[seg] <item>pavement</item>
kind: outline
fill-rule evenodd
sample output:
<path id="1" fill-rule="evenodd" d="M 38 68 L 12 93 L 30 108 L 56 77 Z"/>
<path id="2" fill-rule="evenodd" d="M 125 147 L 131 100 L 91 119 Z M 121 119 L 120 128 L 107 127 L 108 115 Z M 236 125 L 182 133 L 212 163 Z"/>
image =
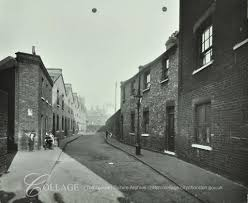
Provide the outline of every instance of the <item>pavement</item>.
<path id="1" fill-rule="evenodd" d="M 15 202 L 13 203 L 41 202 L 52 203 L 57 202 L 61 203 L 68 202 L 72 203 L 91 202 L 118 202 L 117 199 L 124 196 L 122 193 L 100 177 L 95 174 L 84 166 L 63 152 L 63 150 L 67 144 L 79 138 L 82 135 L 75 135 L 61 140 L 60 145 L 61 148 L 55 146 L 53 150 L 42 150 L 29 152 L 25 151 L 18 151 L 11 164 L 8 170 L 8 172 L 0 177 L 0 203 Z M 106 190 L 100 190 L 95 186 L 104 187 L 104 188 L 111 187 L 112 189 L 112 195 L 109 195 Z M 88 188 L 94 184 L 94 187 L 89 189 Z M 39 195 L 33 195 L 36 191 Z"/>
<path id="2" fill-rule="evenodd" d="M 229 203 L 243 203 L 248 202 L 248 189 L 242 185 L 241 185 L 221 176 L 181 160 L 176 157 L 164 154 L 146 150 L 142 149 L 140 156 L 135 155 L 135 149 L 133 146 L 127 145 L 118 141 L 113 137 L 106 140 L 107 143 L 116 148 L 124 152 L 138 160 L 144 164 L 148 166 L 158 173 L 166 177 L 172 181 L 177 185 L 201 200 L 204 202 Z"/>

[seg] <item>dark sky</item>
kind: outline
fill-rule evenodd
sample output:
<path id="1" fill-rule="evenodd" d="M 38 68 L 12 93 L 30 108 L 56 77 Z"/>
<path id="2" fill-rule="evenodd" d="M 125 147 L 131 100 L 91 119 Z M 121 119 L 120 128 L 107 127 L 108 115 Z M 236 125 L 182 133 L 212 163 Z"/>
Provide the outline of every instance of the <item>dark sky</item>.
<path id="1" fill-rule="evenodd" d="M 129 78 L 138 71 L 138 66 L 143 65 L 151 61 L 165 51 L 165 43 L 168 38 L 179 26 L 179 0 L 61 0 L 0 0 L 0 58 L 2 59 L 8 56 L 15 56 L 15 52 L 19 51 L 31 53 L 32 45 L 36 46 L 36 53 L 41 56 L 44 63 L 47 68 L 62 68 L 64 78 L 67 83 L 72 83 L 74 91 L 85 97 L 87 106 L 98 105 L 100 106 L 105 105 L 113 106 L 108 110 L 113 110 L 114 102 L 115 82 L 117 81 L 118 87 L 117 103 L 119 107 L 119 83 Z M 167 12 L 162 12 L 163 5 L 168 8 Z M 98 12 L 92 13 L 92 8 L 97 8 Z"/>

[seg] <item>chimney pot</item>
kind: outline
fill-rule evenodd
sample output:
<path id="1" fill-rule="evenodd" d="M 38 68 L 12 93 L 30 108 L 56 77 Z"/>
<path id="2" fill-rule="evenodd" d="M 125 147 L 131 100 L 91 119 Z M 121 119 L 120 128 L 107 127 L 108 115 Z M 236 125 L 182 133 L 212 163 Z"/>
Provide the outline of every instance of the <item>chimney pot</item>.
<path id="1" fill-rule="evenodd" d="M 35 55 L 36 55 L 35 48 L 35 46 L 32 46 L 32 54 Z"/>

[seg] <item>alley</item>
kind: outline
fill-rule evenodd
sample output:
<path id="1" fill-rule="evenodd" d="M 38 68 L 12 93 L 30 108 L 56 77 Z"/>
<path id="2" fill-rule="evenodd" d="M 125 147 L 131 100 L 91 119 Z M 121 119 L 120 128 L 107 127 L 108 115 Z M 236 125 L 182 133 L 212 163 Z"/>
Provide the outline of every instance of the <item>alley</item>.
<path id="1" fill-rule="evenodd" d="M 101 177 L 111 184 L 117 186 L 118 189 L 125 194 L 126 200 L 134 202 L 197 202 L 199 201 L 184 191 L 177 188 L 177 186 L 154 171 L 123 152 L 116 149 L 106 144 L 103 138 L 99 133 L 94 135 L 85 135 L 73 142 L 67 145 L 65 152 L 69 155 Z"/>

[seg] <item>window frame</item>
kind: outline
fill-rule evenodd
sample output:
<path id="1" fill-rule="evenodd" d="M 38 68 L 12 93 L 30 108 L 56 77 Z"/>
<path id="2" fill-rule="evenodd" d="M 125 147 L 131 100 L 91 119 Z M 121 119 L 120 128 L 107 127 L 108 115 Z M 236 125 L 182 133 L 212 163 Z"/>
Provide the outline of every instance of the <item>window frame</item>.
<path id="1" fill-rule="evenodd" d="M 146 135 L 146 132 L 148 135 L 149 131 L 149 126 L 150 120 L 149 109 L 145 109 L 144 111 L 143 109 L 143 131 Z"/>
<path id="2" fill-rule="evenodd" d="M 130 115 L 131 119 L 130 117 L 131 123 L 131 124 L 130 128 L 131 132 L 135 132 L 135 113 L 133 110 Z"/>
<path id="3" fill-rule="evenodd" d="M 135 95 L 135 80 L 133 80 L 132 82 L 131 80 L 130 89 L 130 95 Z"/>
<path id="4" fill-rule="evenodd" d="M 200 33 L 200 58 L 201 66 L 204 66 L 210 63 L 213 59 L 213 25 L 211 22 L 210 25 L 204 26 Z M 210 58 L 209 60 L 204 62 L 204 59 L 207 60 L 207 56 L 208 52 L 210 54 Z M 207 44 L 208 42 L 208 46 L 207 48 L 205 47 Z M 208 35 L 206 38 L 206 34 L 208 33 Z M 204 44 L 204 49 L 203 47 Z"/>
<path id="5" fill-rule="evenodd" d="M 211 108 L 211 104 L 212 103 L 209 101 L 204 102 L 195 104 L 194 109 L 194 133 L 195 143 L 199 145 L 206 146 L 211 146 Z M 204 114 L 204 118 L 200 118 L 199 114 L 200 108 L 202 108 L 204 109 L 203 116 Z M 199 135 L 199 131 L 205 132 L 205 140 L 202 138 L 204 135 L 200 136 Z M 209 112 L 207 114 L 207 108 L 209 108 Z M 209 116 L 207 119 L 207 115 Z M 208 131 L 207 129 L 208 127 Z M 204 121 L 201 121 L 202 120 Z"/>
<path id="6" fill-rule="evenodd" d="M 197 57 L 196 63 L 196 67 L 194 68 L 193 75 L 198 72 L 204 69 L 212 64 L 214 60 L 214 30 L 213 15 L 210 15 L 202 22 L 195 32 L 195 47 L 197 51 L 195 56 Z M 212 41 L 211 46 L 203 52 L 205 53 L 210 50 L 212 50 L 212 54 L 209 62 L 205 64 L 203 62 L 203 58 L 204 54 L 202 52 L 202 44 L 203 34 L 209 27 L 212 27 Z"/>
<path id="7" fill-rule="evenodd" d="M 144 90 L 149 89 L 150 89 L 151 83 L 151 76 L 150 69 L 148 72 L 147 70 L 144 74 L 143 78 L 144 82 L 143 81 L 144 89 L 143 87 Z M 149 77 L 149 83 L 148 80 L 148 75 Z"/>
<path id="8" fill-rule="evenodd" d="M 168 79 L 168 73 L 170 65 L 170 61 L 169 57 L 167 57 L 163 60 L 162 65 L 162 70 L 161 81 Z"/>

